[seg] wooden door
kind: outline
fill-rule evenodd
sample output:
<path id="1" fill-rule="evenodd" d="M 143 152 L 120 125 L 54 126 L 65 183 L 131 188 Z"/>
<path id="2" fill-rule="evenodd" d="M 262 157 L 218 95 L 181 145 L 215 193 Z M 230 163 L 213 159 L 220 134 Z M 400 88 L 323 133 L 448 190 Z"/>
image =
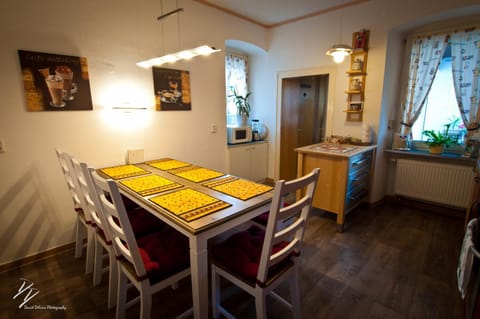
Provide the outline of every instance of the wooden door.
<path id="1" fill-rule="evenodd" d="M 312 144 L 321 142 L 325 134 L 326 110 L 328 86 L 328 75 L 320 75 L 316 76 L 292 78 L 282 79 L 282 97 L 280 139 L 280 179 L 290 180 L 297 177 L 297 155 L 293 149 Z"/>
<path id="2" fill-rule="evenodd" d="M 299 78 L 282 79 L 282 103 L 281 110 L 280 147 L 280 179 L 290 180 L 296 178 L 297 156 L 294 150 L 297 146 L 298 132 L 298 122 L 300 98 L 300 82 Z"/>

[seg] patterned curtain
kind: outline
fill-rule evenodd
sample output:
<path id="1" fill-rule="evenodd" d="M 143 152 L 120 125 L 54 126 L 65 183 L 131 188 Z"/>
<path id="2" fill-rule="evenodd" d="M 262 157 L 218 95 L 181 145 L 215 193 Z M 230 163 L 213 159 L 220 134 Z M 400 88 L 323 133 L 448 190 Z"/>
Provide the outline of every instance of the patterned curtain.
<path id="1" fill-rule="evenodd" d="M 247 57 L 236 54 L 231 53 L 227 53 L 225 62 L 226 82 L 227 110 L 227 124 L 235 124 L 237 112 L 233 97 L 227 97 L 233 94 L 234 87 L 237 93 L 237 94 L 245 96 L 247 92 L 248 63 Z"/>
<path id="2" fill-rule="evenodd" d="M 461 116 L 467 130 L 467 135 L 471 136 L 479 130 L 480 116 L 479 108 L 480 98 L 480 29 L 472 29 L 451 34 L 450 42 L 452 50 L 452 68 L 453 78 L 457 102 L 460 109 Z"/>
<path id="3" fill-rule="evenodd" d="M 446 38 L 448 37 L 445 35 L 434 35 L 415 39 L 412 45 L 409 66 L 409 75 L 406 95 L 404 99 L 403 110 L 403 116 L 401 132 L 401 136 L 409 136 L 412 127 L 419 115 L 432 84 L 434 78 L 444 53 L 447 43 Z"/>

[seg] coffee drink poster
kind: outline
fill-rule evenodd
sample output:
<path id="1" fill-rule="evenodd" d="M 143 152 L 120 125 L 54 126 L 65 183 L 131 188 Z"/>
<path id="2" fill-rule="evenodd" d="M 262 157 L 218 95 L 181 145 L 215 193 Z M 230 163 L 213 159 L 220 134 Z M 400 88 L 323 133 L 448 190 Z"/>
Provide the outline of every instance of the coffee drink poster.
<path id="1" fill-rule="evenodd" d="M 156 110 L 159 111 L 177 111 L 175 110 L 186 111 L 191 110 L 190 76 L 188 71 L 153 67 L 153 76 Z"/>
<path id="2" fill-rule="evenodd" d="M 27 108 L 28 111 L 63 111 L 92 110 L 92 102 L 88 72 L 87 62 L 86 58 L 71 56 L 20 50 L 18 51 L 25 93 Z"/>

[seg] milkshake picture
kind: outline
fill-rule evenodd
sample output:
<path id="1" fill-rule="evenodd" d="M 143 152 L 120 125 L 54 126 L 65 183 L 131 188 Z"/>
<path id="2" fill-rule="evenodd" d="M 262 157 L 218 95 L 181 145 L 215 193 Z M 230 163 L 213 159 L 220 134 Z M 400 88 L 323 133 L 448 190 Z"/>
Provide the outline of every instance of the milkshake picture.
<path id="1" fill-rule="evenodd" d="M 63 101 L 64 80 L 59 76 L 55 75 L 48 75 L 45 79 L 46 84 L 52 100 L 50 103 L 51 106 L 56 107 L 63 107 L 66 105 Z"/>
<path id="2" fill-rule="evenodd" d="M 63 87 L 64 93 L 63 100 L 68 101 L 70 101 L 74 100 L 74 96 L 72 94 L 75 88 L 74 89 L 73 78 L 73 73 L 71 69 L 67 66 L 65 65 L 59 65 L 61 66 L 57 66 L 55 71 L 56 75 L 62 78 L 63 80 Z"/>

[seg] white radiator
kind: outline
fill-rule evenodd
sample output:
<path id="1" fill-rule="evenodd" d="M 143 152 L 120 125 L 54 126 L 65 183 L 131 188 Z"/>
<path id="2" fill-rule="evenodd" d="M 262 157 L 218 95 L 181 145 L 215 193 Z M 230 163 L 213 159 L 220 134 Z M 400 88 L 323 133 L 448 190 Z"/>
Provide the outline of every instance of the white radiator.
<path id="1" fill-rule="evenodd" d="M 412 198 L 460 208 L 468 208 L 470 202 L 474 184 L 474 173 L 472 168 L 468 166 L 453 165 L 402 159 L 397 159 L 394 190 L 396 195 L 400 195 Z"/>

